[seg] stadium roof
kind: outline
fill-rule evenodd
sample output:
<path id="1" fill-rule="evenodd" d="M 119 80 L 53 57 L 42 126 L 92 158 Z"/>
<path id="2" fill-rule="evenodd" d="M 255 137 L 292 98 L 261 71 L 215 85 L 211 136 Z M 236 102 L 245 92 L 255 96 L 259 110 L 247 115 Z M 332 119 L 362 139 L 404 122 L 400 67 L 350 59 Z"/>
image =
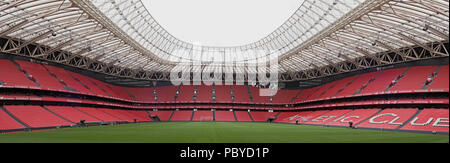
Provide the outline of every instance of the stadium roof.
<path id="1" fill-rule="evenodd" d="M 201 69 L 222 69 L 227 73 L 256 73 L 256 69 L 248 68 L 256 65 L 248 65 L 246 61 L 256 64 L 260 58 L 269 56 L 279 62 L 280 79 L 290 81 L 315 78 L 353 71 L 361 69 L 437 57 L 448 57 L 448 49 L 444 44 L 448 43 L 449 23 L 449 0 L 435 0 L 431 1 L 417 0 L 305 0 L 296 12 L 281 26 L 266 37 L 256 42 L 234 47 L 199 47 L 174 37 L 155 20 L 139 0 L 5 0 L 0 2 L 0 38 L 8 39 L 0 47 L 2 52 L 46 60 L 111 75 L 138 79 L 167 80 L 169 72 L 179 63 L 203 62 Z M 215 56 L 220 62 L 210 66 L 210 56 Z M 250 50 L 266 50 L 267 53 L 251 53 Z M 427 52 L 416 51 L 417 46 Z M 233 63 L 229 58 L 233 58 L 238 63 Z"/>

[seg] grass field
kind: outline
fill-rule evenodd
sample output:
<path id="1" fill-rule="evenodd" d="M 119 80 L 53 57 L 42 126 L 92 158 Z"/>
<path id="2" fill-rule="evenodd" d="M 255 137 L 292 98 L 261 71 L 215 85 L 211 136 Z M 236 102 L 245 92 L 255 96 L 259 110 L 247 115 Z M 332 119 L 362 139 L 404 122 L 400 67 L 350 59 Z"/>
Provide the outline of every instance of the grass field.
<path id="1" fill-rule="evenodd" d="M 109 126 L 82 128 L 30 132 L 26 133 L 13 133 L 0 135 L 0 143 L 449 143 L 449 135 L 438 135 L 409 133 L 355 129 L 335 128 L 312 126 L 301 126 L 286 124 L 250 123 L 204 122 L 168 122 L 166 123 L 154 123 L 132 124 L 116 126 Z"/>

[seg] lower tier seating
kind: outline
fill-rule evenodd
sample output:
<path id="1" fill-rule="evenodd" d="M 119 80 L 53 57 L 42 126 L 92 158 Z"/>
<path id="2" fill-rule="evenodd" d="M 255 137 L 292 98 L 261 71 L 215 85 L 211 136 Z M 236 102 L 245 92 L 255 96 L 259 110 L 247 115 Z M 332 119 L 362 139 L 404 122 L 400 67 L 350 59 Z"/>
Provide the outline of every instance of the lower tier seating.
<path id="1" fill-rule="evenodd" d="M 170 121 L 191 121 L 191 116 L 192 118 L 193 111 L 189 110 L 191 111 L 179 110 L 181 111 L 175 111 L 173 114 L 172 119 L 171 117 Z"/>
<path id="2" fill-rule="evenodd" d="M 104 122 L 111 122 L 126 121 L 122 119 L 121 119 L 109 114 L 102 111 L 96 108 L 78 107 L 75 108 L 77 109 L 84 113 L 89 115 L 90 116 L 100 120 Z"/>
<path id="3" fill-rule="evenodd" d="M 237 121 L 245 122 L 249 122 L 252 121 L 252 120 L 250 116 L 248 111 L 235 111 L 235 116 L 236 114 Z"/>
<path id="4" fill-rule="evenodd" d="M 356 125 L 360 123 L 369 118 L 380 111 L 382 109 L 357 109 L 359 110 L 354 110 L 334 120 L 328 122 L 326 125 L 335 126 L 349 126 L 349 122 L 353 122 L 354 125 Z"/>
<path id="5" fill-rule="evenodd" d="M 412 121 L 400 129 L 405 130 L 426 131 L 448 132 L 449 132 L 449 110 L 447 109 L 426 109 L 422 111 L 412 120 Z"/>
<path id="6" fill-rule="evenodd" d="M 59 117 L 44 109 L 43 107 L 39 106 L 30 106 L 14 105 L 10 105 L 8 106 L 4 106 L 4 108 L 18 119 L 29 126 L 35 128 L 49 127 L 64 126 L 69 126 L 74 124 Z"/>
<path id="7" fill-rule="evenodd" d="M 304 117 L 312 112 L 308 111 L 304 111 L 306 112 L 282 112 L 280 113 L 275 121 L 275 122 L 282 123 L 296 123 L 297 120 L 301 118 L 299 117 Z"/>
<path id="8" fill-rule="evenodd" d="M 268 121 L 269 118 L 275 118 L 275 116 L 279 113 L 277 112 L 250 112 L 250 113 L 252 117 L 255 122 L 264 122 Z"/>
<path id="9" fill-rule="evenodd" d="M 331 111 L 316 117 L 311 119 L 310 121 L 306 122 L 306 124 L 316 124 L 323 125 L 329 122 L 331 122 L 350 112 L 352 111 L 350 110 L 335 110 Z"/>
<path id="10" fill-rule="evenodd" d="M 213 113 L 212 111 L 195 111 L 194 114 L 192 121 L 212 121 L 214 120 Z"/>
<path id="11" fill-rule="evenodd" d="M 44 106 L 47 108 L 51 111 L 58 115 L 59 115 L 72 122 L 73 123 L 78 123 L 82 120 L 85 120 L 85 122 L 98 122 L 102 121 L 78 110 L 72 107 L 66 106 Z"/>
<path id="12" fill-rule="evenodd" d="M 149 112 L 151 116 L 156 117 L 154 116 L 160 117 L 158 118 L 162 121 L 169 121 L 173 113 L 173 111 L 147 111 Z"/>
<path id="13" fill-rule="evenodd" d="M 396 129 L 397 129 L 406 123 L 413 115 L 417 113 L 418 109 L 386 109 L 374 116 L 373 116 L 366 121 L 357 126 L 358 127 L 373 128 Z"/>
<path id="14" fill-rule="evenodd" d="M 99 108 L 78 107 L 64 106 L 43 106 L 15 105 L 6 105 L 0 108 L 0 132 L 7 131 L 17 131 L 21 129 L 26 129 L 29 127 L 33 129 L 38 128 L 49 128 L 61 126 L 69 126 L 74 125 L 82 120 L 89 122 L 122 122 L 126 121 L 131 122 L 148 122 L 153 121 L 150 116 L 158 116 L 161 121 L 192 121 L 211 121 L 229 121 L 233 121 L 248 122 L 264 122 L 270 117 L 276 117 L 275 122 L 279 123 L 304 124 L 348 127 L 350 121 L 358 128 L 389 129 L 393 130 L 416 131 L 430 132 L 432 131 L 449 133 L 449 109 L 430 109 L 426 108 L 421 110 L 414 108 L 378 109 L 357 109 L 353 110 L 347 109 L 325 110 L 293 112 L 278 112 L 238 111 L 218 111 L 202 110 L 194 111 L 190 110 L 172 111 L 164 110 L 158 111 L 130 110 Z"/>
<path id="15" fill-rule="evenodd" d="M 218 122 L 224 121 L 222 122 L 236 121 L 234 114 L 232 111 L 215 111 L 215 121 L 220 121 Z"/>
<path id="16" fill-rule="evenodd" d="M 27 128 L 21 124 L 14 119 L 10 116 L 2 109 L 0 109 L 0 131 L 3 130 L 9 130 L 18 129 Z"/>

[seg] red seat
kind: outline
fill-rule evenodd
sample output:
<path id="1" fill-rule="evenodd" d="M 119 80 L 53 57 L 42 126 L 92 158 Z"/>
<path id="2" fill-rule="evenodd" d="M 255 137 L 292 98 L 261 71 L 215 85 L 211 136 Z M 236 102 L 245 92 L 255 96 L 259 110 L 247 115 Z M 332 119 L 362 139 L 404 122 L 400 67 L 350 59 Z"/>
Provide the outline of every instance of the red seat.
<path id="1" fill-rule="evenodd" d="M 215 111 L 215 121 L 225 121 L 223 122 L 230 121 L 236 121 L 236 120 L 232 111 Z"/>
<path id="2" fill-rule="evenodd" d="M 194 87 L 196 86 L 192 85 L 181 85 L 180 88 L 179 94 L 177 100 L 177 102 L 187 103 L 189 102 L 193 102 L 194 91 Z"/>
<path id="3" fill-rule="evenodd" d="M 345 87 L 348 85 L 358 77 L 359 76 L 353 76 L 335 82 L 337 83 L 327 91 L 320 97 L 323 98 L 331 98 L 335 96 L 338 92 L 344 89 L 346 89 Z"/>
<path id="4" fill-rule="evenodd" d="M 22 129 L 27 128 L 21 124 L 14 119 L 6 113 L 1 109 L 0 110 L 0 130 L 9 130 L 18 129 Z"/>
<path id="5" fill-rule="evenodd" d="M 328 123 L 328 122 L 332 122 L 332 121 L 337 119 L 350 112 L 352 111 L 350 110 L 333 110 L 325 114 L 323 114 L 310 120 L 311 121 L 306 122 L 306 124 L 313 124 L 324 125 Z"/>
<path id="6" fill-rule="evenodd" d="M 437 68 L 437 66 L 422 66 L 420 67 L 412 67 L 405 75 L 395 86 L 390 89 L 390 91 L 410 91 L 419 90 L 423 88 L 424 84 L 427 79 Z"/>
<path id="7" fill-rule="evenodd" d="M 0 66 L 1 64 L 0 73 L 0 82 L 4 82 L 3 83 L 4 86 L 15 87 L 37 87 L 33 82 L 28 79 L 24 73 L 20 72 L 17 68 L 11 61 L 7 60 L 0 59 Z M 1 87 L 1 83 L 0 85 Z"/>
<path id="8" fill-rule="evenodd" d="M 199 85 L 198 87 L 197 85 L 197 98 L 196 100 L 197 102 L 208 103 L 212 102 L 212 86 L 203 85 Z"/>
<path id="9" fill-rule="evenodd" d="M 282 112 L 280 113 L 275 121 L 275 122 L 282 123 L 296 123 L 296 120 L 300 119 L 313 112 L 309 111 L 306 111 L 304 112 Z"/>
<path id="10" fill-rule="evenodd" d="M 279 113 L 277 112 L 267 112 L 254 111 L 250 112 L 250 113 L 252 117 L 255 122 L 264 122 L 268 121 L 269 118 L 275 118 L 275 116 Z"/>
<path id="11" fill-rule="evenodd" d="M 78 91 L 79 92 L 88 94 L 91 92 L 86 88 L 79 82 L 75 80 L 70 76 L 69 72 L 61 68 L 56 67 L 47 65 L 45 65 L 46 68 L 54 74 L 58 76 L 58 78 L 70 87 Z"/>
<path id="12" fill-rule="evenodd" d="M 171 119 L 169 120 L 172 121 L 191 121 L 192 116 L 193 112 L 192 110 L 187 111 L 185 110 L 181 110 L 179 111 L 175 111 Z"/>
<path id="13" fill-rule="evenodd" d="M 51 75 L 41 64 L 29 62 L 28 61 L 16 60 L 15 62 L 19 64 L 21 68 L 27 72 L 35 78 L 40 85 L 40 87 L 44 89 L 63 90 L 64 86 L 58 81 L 58 79 Z"/>
<path id="14" fill-rule="evenodd" d="M 370 118 L 366 121 L 356 127 L 374 128 L 395 129 L 399 128 L 401 126 L 415 114 L 418 110 L 419 109 L 388 109 L 384 110 L 378 114 Z"/>
<path id="15" fill-rule="evenodd" d="M 44 106 L 47 108 L 51 111 L 59 115 L 72 122 L 73 123 L 77 123 L 81 121 L 81 120 L 85 120 L 87 122 L 99 122 L 102 120 L 97 119 L 86 114 L 72 107 L 62 106 Z"/>
<path id="16" fill-rule="evenodd" d="M 277 94 L 274 97 L 273 95 L 273 99 L 272 103 L 275 104 L 290 104 L 291 102 L 299 92 L 299 90 L 278 90 Z"/>
<path id="17" fill-rule="evenodd" d="M 350 84 L 343 90 L 336 95 L 336 97 L 345 96 L 349 96 L 354 94 L 355 93 L 371 80 L 375 78 L 380 72 L 372 72 L 370 73 L 360 75 L 356 80 L 355 80 Z"/>
<path id="18" fill-rule="evenodd" d="M 68 126 L 73 125 L 73 124 L 62 119 L 39 106 L 27 106 L 11 105 L 9 106 L 4 106 L 5 109 L 27 125 L 34 128 L 49 127 L 64 126 Z"/>
<path id="19" fill-rule="evenodd" d="M 77 107 L 75 108 L 91 116 L 104 122 L 112 122 L 125 121 L 102 111 L 98 109 L 94 108 L 81 107 Z"/>
<path id="20" fill-rule="evenodd" d="M 248 91 L 247 86 L 237 85 L 233 85 L 232 88 L 234 95 L 235 99 L 235 103 L 250 103 L 250 100 Z"/>
<path id="21" fill-rule="evenodd" d="M 241 121 L 241 122 L 245 121 L 243 122 L 249 122 L 253 120 L 251 119 L 249 114 L 248 111 L 235 111 L 235 116 L 236 114 L 237 121 Z"/>
<path id="22" fill-rule="evenodd" d="M 212 121 L 214 120 L 213 113 L 212 111 L 208 111 L 198 110 L 200 111 L 196 111 L 194 112 L 194 116 L 192 120 L 193 121 Z"/>
<path id="23" fill-rule="evenodd" d="M 166 111 L 163 110 L 159 111 L 149 111 L 150 115 L 153 116 L 157 116 L 159 117 L 161 121 L 169 121 L 170 118 L 173 112 L 174 111 Z"/>
<path id="24" fill-rule="evenodd" d="M 448 65 L 446 66 L 442 66 L 439 71 L 437 76 L 435 77 L 433 81 L 427 88 L 428 89 L 440 90 L 449 91 L 449 67 Z"/>
<path id="25" fill-rule="evenodd" d="M 407 70 L 407 68 L 400 68 L 398 69 L 392 69 L 383 71 L 378 77 L 365 88 L 361 91 L 362 94 L 373 93 L 385 91 L 387 90 L 391 82 L 398 78 L 401 74 Z"/>
<path id="26" fill-rule="evenodd" d="M 326 125 L 335 126 L 348 126 L 350 121 L 353 122 L 354 125 L 356 125 L 372 116 L 376 113 L 380 111 L 380 109 L 359 109 L 350 112 L 346 114 L 345 115 L 328 122 Z"/>
<path id="27" fill-rule="evenodd" d="M 425 109 L 419 114 L 410 122 L 408 124 L 401 128 L 401 130 L 405 130 L 426 131 L 447 132 L 449 132 L 449 112 L 448 108 L 446 109 Z"/>
<path id="28" fill-rule="evenodd" d="M 254 86 L 249 86 L 249 88 L 251 95 L 253 98 L 253 103 L 258 104 L 265 104 L 270 103 L 270 97 L 271 97 L 270 95 L 266 95 L 261 92 L 260 93 L 261 88 L 253 87 Z"/>
<path id="29" fill-rule="evenodd" d="M 231 87 L 227 85 L 215 85 L 216 94 L 215 92 L 216 97 L 216 101 L 219 103 L 232 103 L 231 92 Z"/>

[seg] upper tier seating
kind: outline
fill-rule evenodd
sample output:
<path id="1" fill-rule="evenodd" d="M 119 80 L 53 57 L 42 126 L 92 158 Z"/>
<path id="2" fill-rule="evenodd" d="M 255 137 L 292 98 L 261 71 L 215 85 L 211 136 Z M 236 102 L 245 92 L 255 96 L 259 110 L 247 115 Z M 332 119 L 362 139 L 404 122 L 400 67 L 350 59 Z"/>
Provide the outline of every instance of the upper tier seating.
<path id="1" fill-rule="evenodd" d="M 250 113 L 252 117 L 255 122 L 264 122 L 268 121 L 269 118 L 275 118 L 275 116 L 279 113 L 277 112 L 261 112 L 254 111 L 250 112 Z"/>
<path id="2" fill-rule="evenodd" d="M 175 111 L 173 114 L 172 119 L 171 117 L 170 121 L 191 121 L 192 116 L 193 112 L 192 110 L 187 111 L 185 110 L 181 110 L 179 111 Z"/>
<path id="3" fill-rule="evenodd" d="M 194 112 L 194 116 L 192 120 L 193 121 L 212 121 L 214 120 L 213 113 L 212 111 L 196 111 Z"/>
<path id="4" fill-rule="evenodd" d="M 328 83 L 322 86 L 321 86 L 305 99 L 306 101 L 311 100 L 319 99 L 323 94 L 324 94 L 337 83 L 336 82 L 335 80 L 334 82 Z"/>
<path id="5" fill-rule="evenodd" d="M 8 105 L 3 107 L 5 108 L 5 109 L 20 120 L 29 126 L 35 128 L 47 127 L 64 126 L 69 126 L 74 124 L 64 120 L 39 106 L 28 106 L 12 105 Z"/>
<path id="6" fill-rule="evenodd" d="M 215 111 L 215 121 L 225 121 L 223 122 L 228 121 L 236 121 L 236 120 L 232 111 Z"/>
<path id="7" fill-rule="evenodd" d="M 251 119 L 249 114 L 248 111 L 235 111 L 235 116 L 236 114 L 237 121 L 240 121 L 249 122 L 253 120 Z"/>
<path id="8" fill-rule="evenodd" d="M 180 88 L 179 94 L 177 100 L 177 102 L 186 103 L 192 102 L 193 101 L 194 91 L 195 86 L 193 85 L 181 85 Z"/>
<path id="9" fill-rule="evenodd" d="M 30 79 L 36 79 L 36 83 L 41 85 L 43 89 L 52 89 L 58 91 L 66 91 L 64 88 L 84 94 L 120 99 L 128 101 L 137 101 L 147 103 L 191 103 L 196 102 L 209 103 L 213 103 L 213 95 L 217 96 L 215 102 L 220 103 L 232 103 L 232 97 L 234 97 L 235 103 L 246 104 L 276 104 L 280 105 L 294 103 L 298 103 L 322 100 L 333 97 L 341 98 L 342 96 L 357 95 L 366 95 L 374 93 L 379 93 L 386 90 L 395 91 L 385 93 L 400 93 L 396 91 L 422 90 L 422 89 L 438 91 L 448 91 L 448 66 L 441 66 L 437 75 L 433 79 L 428 86 L 424 87 L 427 80 L 437 70 L 437 66 L 428 66 L 391 69 L 353 76 L 311 88 L 292 90 L 280 90 L 272 97 L 259 95 L 261 89 L 251 86 L 244 86 L 235 85 L 233 86 L 221 85 L 214 86 L 216 93 L 212 93 L 213 86 L 202 85 L 198 86 L 190 85 L 186 86 L 184 85 L 180 86 L 178 97 L 174 102 L 178 86 L 163 86 L 143 88 L 126 88 L 105 83 L 92 78 L 56 67 L 47 65 L 43 65 L 20 60 L 15 61 L 24 71 L 32 76 L 28 79 L 26 75 L 22 72 L 9 60 L 1 59 L 0 63 L 10 71 L 0 70 L 0 75 L 9 76 L 0 78 L 0 85 L 8 87 L 12 86 L 22 87 L 20 86 L 39 88 Z M 194 87 L 197 87 L 197 93 L 194 93 Z M 394 80 L 398 83 L 391 84 Z M 253 99 L 252 103 L 250 99 L 250 95 Z M 198 97 L 194 101 L 194 96 Z M 393 86 L 389 89 L 389 85 Z M 230 87 L 233 91 L 232 95 Z"/>
<path id="10" fill-rule="evenodd" d="M 406 123 L 413 115 L 417 113 L 418 109 L 386 109 L 359 125 L 356 127 L 374 128 L 395 129 L 399 128 L 400 127 Z"/>
<path id="11" fill-rule="evenodd" d="M 73 79 L 67 71 L 61 68 L 56 67 L 47 65 L 44 65 L 47 69 L 58 77 L 61 81 L 62 82 L 69 86 L 69 88 L 75 89 L 78 92 L 87 94 L 92 93 L 88 89 L 84 87 L 81 83 Z"/>
<path id="12" fill-rule="evenodd" d="M 78 123 L 82 120 L 84 120 L 87 122 L 99 122 L 102 120 L 97 119 L 86 114 L 72 107 L 64 106 L 44 106 L 47 108 L 51 111 L 60 116 L 65 118 L 73 123 Z"/>
<path id="13" fill-rule="evenodd" d="M 216 98 L 216 102 L 221 103 L 232 103 L 231 92 L 231 87 L 227 85 L 215 85 L 216 94 L 215 92 Z"/>
<path id="14" fill-rule="evenodd" d="M 178 88 L 177 86 L 164 86 L 160 87 L 157 87 L 155 88 L 157 93 L 158 101 L 159 102 L 174 102 L 174 99 L 176 95 L 176 92 Z"/>
<path id="15" fill-rule="evenodd" d="M 270 103 L 270 97 L 272 96 L 262 94 L 261 95 L 260 90 L 262 90 L 262 89 L 255 87 L 249 86 L 249 88 L 251 95 L 253 98 L 253 102 L 256 104 L 266 104 Z"/>
<path id="16" fill-rule="evenodd" d="M 120 95 L 115 94 L 115 92 L 111 91 L 106 85 L 106 83 L 104 83 L 92 78 L 89 78 L 89 82 L 91 82 L 91 83 L 102 91 L 106 93 L 108 96 L 113 97 L 120 98 L 124 98 L 119 96 Z"/>
<path id="17" fill-rule="evenodd" d="M 3 84 L 3 86 L 14 87 L 38 87 L 34 83 L 27 78 L 25 74 L 19 71 L 19 70 L 11 61 L 7 60 L 0 59 L 0 67 L 1 65 L 0 72 L 0 88 Z"/>
<path id="18" fill-rule="evenodd" d="M 100 81 L 97 82 L 100 84 L 104 84 L 107 88 L 113 95 L 118 95 L 115 97 L 119 97 L 123 99 L 130 100 L 134 100 L 130 94 L 129 94 L 125 88 L 109 84 L 100 82 Z"/>
<path id="19" fill-rule="evenodd" d="M 368 93 L 372 93 L 386 91 L 389 87 L 392 82 L 401 76 L 403 72 L 404 72 L 409 68 L 402 68 L 398 69 L 392 69 L 383 71 L 378 77 L 365 88 L 360 92 L 363 94 Z"/>
<path id="20" fill-rule="evenodd" d="M 430 75 L 437 69 L 437 66 L 423 66 L 419 67 L 412 67 L 398 83 L 389 90 L 392 91 L 408 91 L 421 90 L 424 86 L 425 82 Z"/>
<path id="21" fill-rule="evenodd" d="M 155 102 L 155 96 L 153 92 L 153 88 L 127 88 L 134 97 L 136 97 L 137 100 L 143 102 Z M 161 99 L 158 94 L 158 101 L 164 101 L 164 99 Z M 173 102 L 173 98 L 172 96 L 172 100 Z M 164 95 L 163 93 L 162 95 Z"/>
<path id="22" fill-rule="evenodd" d="M 233 85 L 232 87 L 233 93 L 234 91 L 235 102 L 238 103 L 251 103 L 248 92 L 247 86 L 237 85 Z"/>
<path id="23" fill-rule="evenodd" d="M 350 96 L 354 94 L 359 91 L 362 87 L 377 76 L 380 72 L 370 72 L 372 73 L 363 74 L 361 75 L 343 90 L 336 95 L 336 97 L 345 96 Z"/>
<path id="24" fill-rule="evenodd" d="M 62 90 L 64 89 L 64 87 L 58 80 L 58 79 L 51 75 L 50 74 L 41 64 L 29 62 L 28 61 L 16 60 L 16 64 L 17 63 L 20 65 L 21 69 L 25 71 L 34 78 L 36 79 L 42 89 Z"/>
<path id="25" fill-rule="evenodd" d="M 449 91 L 449 65 L 440 67 L 440 69 L 437 75 L 434 79 L 432 83 L 426 88 L 429 89 L 433 89 L 440 90 Z"/>
<path id="26" fill-rule="evenodd" d="M 208 103 L 212 102 L 212 90 L 213 86 L 199 85 L 197 88 L 197 98 L 196 100 L 197 102 Z"/>
<path id="27" fill-rule="evenodd" d="M 314 93 L 319 89 L 321 88 L 319 87 L 313 87 L 315 88 L 310 88 L 301 90 L 301 91 L 298 95 L 297 97 L 294 101 L 294 103 L 298 103 L 303 102 L 310 96 Z"/>
<path id="28" fill-rule="evenodd" d="M 107 93 L 102 90 L 91 81 L 89 77 L 79 74 L 71 72 L 68 73 L 74 77 L 74 78 L 80 82 L 85 86 L 91 90 L 94 94 L 107 97 L 110 96 Z"/>
<path id="29" fill-rule="evenodd" d="M 449 132 L 449 109 L 424 109 L 423 111 L 416 116 L 413 120 L 403 127 L 400 129 L 405 130 L 426 131 L 447 132 Z"/>
<path id="30" fill-rule="evenodd" d="M 330 98 L 335 97 L 336 94 L 341 91 L 347 88 L 344 88 L 348 85 L 358 77 L 359 76 L 351 76 L 353 77 L 348 77 L 341 80 L 335 81 L 335 85 L 322 95 L 321 98 Z"/>
<path id="31" fill-rule="evenodd" d="M 273 96 L 272 104 L 290 104 L 292 99 L 299 93 L 299 90 L 278 90 L 277 94 Z"/>
<path id="32" fill-rule="evenodd" d="M 2 110 L 4 109 L 0 109 L 0 130 L 7 130 L 20 129 L 27 128 L 21 124 L 14 119 L 6 113 Z"/>

